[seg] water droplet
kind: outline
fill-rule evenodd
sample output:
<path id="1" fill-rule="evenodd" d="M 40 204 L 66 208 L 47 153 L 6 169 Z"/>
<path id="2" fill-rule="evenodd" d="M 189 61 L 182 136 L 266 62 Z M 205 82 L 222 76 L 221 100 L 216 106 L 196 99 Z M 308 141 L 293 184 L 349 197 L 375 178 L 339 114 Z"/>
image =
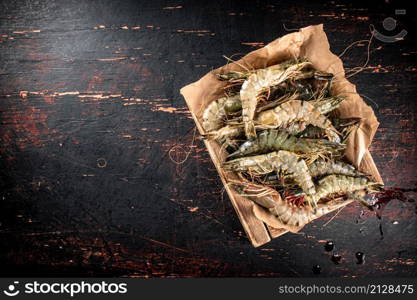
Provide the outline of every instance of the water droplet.
<path id="1" fill-rule="evenodd" d="M 359 251 L 360 252 L 356 252 L 355 257 L 356 255 L 357 263 L 358 264 L 363 264 L 365 261 L 365 255 L 364 253 Z"/>
<path id="2" fill-rule="evenodd" d="M 320 265 L 314 265 L 312 269 L 313 273 L 315 274 L 319 274 L 321 273 L 321 269 Z"/>
<path id="3" fill-rule="evenodd" d="M 333 241 L 327 241 L 324 247 L 326 249 L 324 250 L 329 252 L 333 250 L 334 249 L 334 245 Z"/>

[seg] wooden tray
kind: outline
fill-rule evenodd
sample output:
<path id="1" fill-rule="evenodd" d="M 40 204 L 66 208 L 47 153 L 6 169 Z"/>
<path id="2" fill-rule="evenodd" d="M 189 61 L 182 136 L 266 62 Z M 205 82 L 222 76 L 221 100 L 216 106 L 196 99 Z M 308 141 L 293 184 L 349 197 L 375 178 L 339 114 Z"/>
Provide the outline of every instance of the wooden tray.
<path id="1" fill-rule="evenodd" d="M 336 75 L 337 83 L 332 86 L 332 91 L 336 94 L 346 94 L 347 98 L 338 109 L 342 117 L 360 117 L 362 121 L 358 129 L 351 134 L 347 144 L 346 157 L 363 172 L 371 175 L 376 182 L 384 183 L 368 149 L 379 124 L 372 110 L 356 92 L 356 87 L 345 79 L 343 65 L 340 59 L 330 52 L 330 47 L 322 25 L 305 27 L 298 32 L 289 34 L 274 41 L 262 48 L 248 54 L 236 63 L 230 64 L 210 72 L 197 81 L 182 88 L 181 93 L 184 97 L 188 107 L 199 131 L 202 136 L 205 132 L 201 124 L 202 112 L 208 103 L 222 96 L 222 88 L 224 84 L 216 79 L 216 74 L 233 70 L 240 70 L 242 63 L 255 68 L 263 68 L 295 56 L 307 56 L 316 69 L 331 72 Z M 273 238 L 283 235 L 288 231 L 281 228 L 272 228 L 256 217 L 253 211 L 254 203 L 234 191 L 228 184 L 228 180 L 237 178 L 230 172 L 226 172 L 220 167 L 225 156 L 217 142 L 205 140 L 205 144 L 244 229 L 253 246 L 258 247 L 268 242 Z M 353 201 L 347 201 L 337 206 L 333 207 L 332 211 L 347 205 Z"/>

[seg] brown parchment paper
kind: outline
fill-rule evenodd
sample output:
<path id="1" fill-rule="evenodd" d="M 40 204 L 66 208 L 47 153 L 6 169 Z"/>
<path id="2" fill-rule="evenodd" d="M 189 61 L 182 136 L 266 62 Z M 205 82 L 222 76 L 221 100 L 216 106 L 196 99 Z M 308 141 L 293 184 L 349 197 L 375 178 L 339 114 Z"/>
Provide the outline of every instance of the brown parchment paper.
<path id="1" fill-rule="evenodd" d="M 330 51 L 330 46 L 322 24 L 303 28 L 298 31 L 286 35 L 273 41 L 264 47 L 251 52 L 236 62 L 225 65 L 208 73 L 197 81 L 182 88 L 180 92 L 184 97 L 201 135 L 205 133 L 202 125 L 202 115 L 205 108 L 210 102 L 224 96 L 223 87 L 227 84 L 217 79 L 216 74 L 232 71 L 241 71 L 245 68 L 254 69 L 264 68 L 281 62 L 294 57 L 305 57 L 319 70 L 333 73 L 336 77 L 332 85 L 332 93 L 336 95 L 344 95 L 346 99 L 337 110 L 342 118 L 349 118 L 353 117 L 361 119 L 360 125 L 353 131 L 347 142 L 346 156 L 349 161 L 361 170 L 371 175 L 375 181 L 382 183 L 382 179 L 369 153 L 368 148 L 374 136 L 379 124 L 371 107 L 367 105 L 356 91 L 356 86 L 346 80 L 342 60 Z M 234 177 L 230 172 L 226 173 L 220 168 L 220 164 L 225 158 L 225 153 L 220 151 L 215 142 L 206 142 L 213 160 L 225 186 L 229 179 Z M 234 192 L 228 189 L 229 195 Z"/>

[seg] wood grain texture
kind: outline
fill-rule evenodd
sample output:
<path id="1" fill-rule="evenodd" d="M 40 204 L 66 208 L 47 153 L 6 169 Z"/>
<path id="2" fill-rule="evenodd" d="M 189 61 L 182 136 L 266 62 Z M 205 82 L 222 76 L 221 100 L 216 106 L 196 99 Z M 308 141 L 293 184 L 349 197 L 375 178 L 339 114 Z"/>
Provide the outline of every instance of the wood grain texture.
<path id="1" fill-rule="evenodd" d="M 53 276 L 210 277 L 250 277 L 313 276 L 311 269 L 314 264 L 322 265 L 321 277 L 414 277 L 417 273 L 416 229 L 417 225 L 415 200 L 417 191 L 417 107 L 415 82 L 417 78 L 415 14 L 401 3 L 380 1 L 369 5 L 338 0 L 332 3 L 272 1 L 77 1 L 3 1 L 0 5 L 0 177 L 0 275 L 5 276 Z M 352 42 L 370 37 L 369 24 L 388 36 L 405 28 L 408 32 L 404 40 L 392 43 L 373 40 L 368 69 L 350 79 L 374 109 L 381 124 L 369 149 L 387 187 L 398 187 L 407 193 L 410 202 L 391 201 L 385 209 L 380 221 L 354 203 L 311 223 L 298 234 L 286 234 L 256 249 L 249 243 L 202 141 L 196 138 L 193 143 L 194 122 L 178 90 L 211 70 L 225 64 L 223 56 L 249 52 L 271 41 L 291 29 L 323 23 L 334 53 L 341 53 Z M 346 69 L 363 65 L 366 59 L 366 43 L 351 48 L 343 57 Z M 323 246 L 327 239 L 335 240 L 336 250 L 343 258 L 341 265 L 334 265 Z M 383 29 L 382 21 L 390 16 L 397 20 L 397 27 L 392 33 Z M 362 250 L 367 256 L 365 265 L 356 265 L 354 253 Z M 394 15 L 397 8 L 408 9 L 405 16 Z M 182 160 L 189 155 L 183 164 L 175 164 L 169 159 Z M 384 234 L 381 240 L 380 224 Z"/>

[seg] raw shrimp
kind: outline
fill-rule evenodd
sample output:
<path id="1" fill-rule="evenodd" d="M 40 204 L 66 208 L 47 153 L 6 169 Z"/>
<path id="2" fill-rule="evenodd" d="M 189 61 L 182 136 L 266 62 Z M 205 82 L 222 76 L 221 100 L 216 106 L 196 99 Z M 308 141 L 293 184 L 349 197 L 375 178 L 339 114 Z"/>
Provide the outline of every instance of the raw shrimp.
<path id="1" fill-rule="evenodd" d="M 333 174 L 351 176 L 364 176 L 364 174 L 360 172 L 353 166 L 347 163 L 341 162 L 343 161 L 338 161 L 316 160 L 309 166 L 309 170 L 312 177 L 316 177 Z"/>
<path id="2" fill-rule="evenodd" d="M 302 133 L 301 137 L 314 138 L 318 138 L 324 136 L 322 128 L 317 127 L 310 125 L 303 121 L 299 121 L 297 122 L 293 122 L 289 124 L 285 127 L 285 130 L 290 133 L 296 135 Z M 308 101 L 322 114 L 326 114 L 332 111 L 340 105 L 344 98 L 338 97 L 329 97 L 318 100 L 314 100 Z M 336 136 L 335 138 L 337 141 L 338 139 Z"/>
<path id="3" fill-rule="evenodd" d="M 381 185 L 371 181 L 365 177 L 357 177 L 341 175 L 329 175 L 320 180 L 317 187 L 316 192 L 316 199 L 318 200 L 326 197 L 332 194 L 345 194 L 349 192 L 353 192 L 359 190 L 369 189 L 373 190 L 377 190 Z"/>
<path id="4" fill-rule="evenodd" d="M 330 97 L 317 100 L 312 100 L 308 102 L 313 104 L 316 109 L 322 114 L 326 114 L 332 111 L 340 105 L 344 98 L 338 97 Z M 306 130 L 308 124 L 302 120 L 297 122 L 292 122 L 285 127 L 286 131 L 292 134 L 298 134 Z M 292 100 L 298 100 L 296 97 L 300 94 L 294 94 L 291 96 L 281 97 L 284 99 L 280 99 L 271 102 L 257 109 L 258 113 L 277 106 L 285 102 Z M 313 134 L 322 133 L 322 129 L 320 128 L 314 127 L 310 125 L 310 129 L 307 130 Z M 308 136 L 306 131 L 304 134 L 307 135 L 302 137 L 318 137 L 316 136 Z"/>
<path id="5" fill-rule="evenodd" d="M 305 161 L 292 152 L 282 150 L 280 151 L 273 152 L 266 154 L 239 158 L 223 163 L 223 167 L 227 170 L 231 170 L 237 172 L 246 172 L 254 174 L 265 174 L 280 170 L 286 171 L 292 175 L 294 179 L 300 186 L 307 195 L 307 200 L 313 207 L 315 204 L 315 196 L 316 190 Z"/>
<path id="6" fill-rule="evenodd" d="M 276 128 L 281 127 L 295 121 L 302 121 L 307 124 L 310 124 L 323 129 L 330 140 L 336 142 L 340 142 L 340 138 L 336 130 L 328 118 L 323 115 L 310 103 L 306 101 L 294 100 L 290 100 L 272 109 L 259 113 L 255 121 L 259 128 Z"/>
<path id="7" fill-rule="evenodd" d="M 224 124 L 225 119 L 227 115 L 241 110 L 241 103 L 239 94 L 229 97 L 223 97 L 216 100 L 210 103 L 204 111 L 203 114 L 203 120 L 202 125 L 205 130 L 209 132 L 220 129 Z"/>
<path id="8" fill-rule="evenodd" d="M 256 140 L 249 140 L 243 143 L 236 152 L 229 155 L 229 157 L 240 157 L 248 155 L 258 154 L 270 152 L 272 151 L 283 150 L 299 153 L 319 153 L 324 155 L 329 154 L 336 154 L 346 147 L 342 144 L 337 143 L 322 139 L 314 139 L 298 138 L 285 131 L 271 129 L 269 130 L 265 130 L 259 133 Z"/>
<path id="9" fill-rule="evenodd" d="M 292 64 L 285 63 L 271 66 L 264 69 L 257 70 L 244 81 L 240 91 L 240 96 L 242 104 L 242 114 L 245 131 L 247 138 L 252 138 L 256 137 L 256 133 L 253 121 L 257 104 L 257 98 L 260 93 L 271 86 L 279 84 L 283 82 L 306 67 L 312 64 L 304 61 L 304 62 Z"/>
<path id="10" fill-rule="evenodd" d="M 340 97 L 330 97 L 321 99 L 308 101 L 313 104 L 316 109 L 322 114 L 326 114 L 332 111 L 340 105 L 344 98 Z M 293 100 L 299 100 L 300 95 L 296 93 L 289 96 L 287 95 L 282 96 L 276 100 L 268 102 L 265 104 L 257 108 L 256 111 L 258 113 L 271 109 L 286 102 Z M 305 122 L 299 121 L 301 122 L 293 122 L 288 125 L 287 130 L 291 133 L 295 134 L 299 133 L 305 129 L 307 125 Z M 230 120 L 225 121 L 229 124 L 238 124 L 242 122 L 242 117 L 237 117 L 237 118 Z M 235 101 L 234 106 L 235 106 L 233 111 L 235 112 L 241 109 L 241 101 Z"/>
<path id="11" fill-rule="evenodd" d="M 255 216 L 272 227 L 285 229 L 291 232 L 297 232 L 308 223 L 328 213 L 341 206 L 341 202 L 337 203 L 318 203 L 315 208 L 308 206 L 304 206 L 300 207 L 287 202 L 286 200 L 279 200 L 274 208 L 268 209 L 261 207 L 263 205 L 255 206 L 253 209 Z"/>
<path id="12" fill-rule="evenodd" d="M 263 208 L 254 207 L 254 211 L 257 216 L 261 216 L 261 220 L 266 218 L 273 221 L 278 221 L 279 225 L 276 227 L 284 228 L 293 232 L 298 231 L 302 227 L 311 221 L 331 211 L 335 207 L 332 205 L 328 205 L 318 204 L 315 210 L 309 206 L 301 205 L 296 205 L 286 199 L 283 199 L 277 191 L 272 188 L 248 182 L 237 182 L 239 183 L 233 184 L 238 193 L 259 205 Z M 265 209 L 264 213 L 259 209 Z"/>

